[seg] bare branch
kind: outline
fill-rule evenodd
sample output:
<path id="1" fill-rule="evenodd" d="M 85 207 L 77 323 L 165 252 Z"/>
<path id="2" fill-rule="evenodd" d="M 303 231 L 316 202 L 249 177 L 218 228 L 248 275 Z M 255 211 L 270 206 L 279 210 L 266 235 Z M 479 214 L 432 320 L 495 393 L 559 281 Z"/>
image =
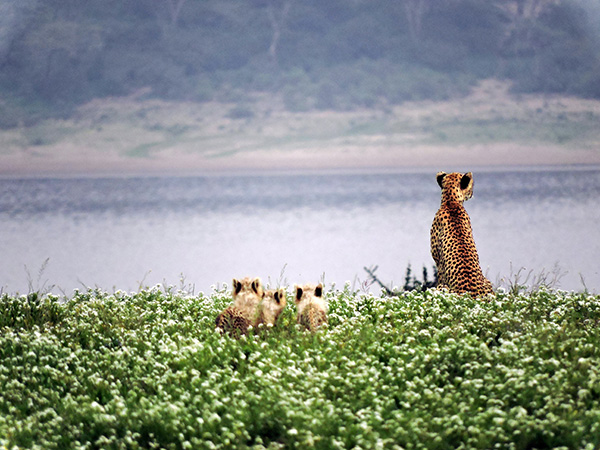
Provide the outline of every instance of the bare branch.
<path id="1" fill-rule="evenodd" d="M 375 272 L 378 268 L 378 266 L 367 268 L 365 265 L 364 269 L 368 274 L 373 282 L 377 283 L 384 291 L 388 296 L 393 296 L 398 294 L 396 293 L 390 289 L 384 284 L 383 284 L 375 274 Z"/>

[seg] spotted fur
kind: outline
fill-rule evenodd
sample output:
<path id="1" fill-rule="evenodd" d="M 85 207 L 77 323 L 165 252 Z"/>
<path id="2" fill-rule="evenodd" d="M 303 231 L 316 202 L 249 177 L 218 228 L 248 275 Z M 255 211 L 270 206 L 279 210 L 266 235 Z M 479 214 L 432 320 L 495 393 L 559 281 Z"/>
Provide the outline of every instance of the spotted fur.
<path id="1" fill-rule="evenodd" d="M 437 181 L 442 190 L 441 199 L 441 205 L 434 219 L 431 230 L 431 253 L 437 267 L 438 275 L 438 287 L 446 288 L 455 293 L 470 293 L 476 296 L 482 296 L 493 292 L 491 283 L 483 275 L 473 237 L 470 219 L 462 203 L 473 196 L 473 176 L 471 172 L 463 174 L 439 172 L 437 176 Z"/>
<path id="2" fill-rule="evenodd" d="M 322 325 L 328 323 L 327 314 L 327 305 L 323 295 L 323 287 L 321 283 L 316 286 L 306 285 L 303 287 L 295 286 L 295 300 L 297 308 L 297 322 L 313 332 Z"/>
<path id="3" fill-rule="evenodd" d="M 234 306 L 229 306 L 217 316 L 216 323 L 216 328 L 221 331 L 226 332 L 234 336 L 238 336 L 242 334 L 246 334 L 251 324 L 250 320 L 246 317 Z"/>
<path id="4" fill-rule="evenodd" d="M 256 324 L 260 312 L 258 308 L 265 295 L 261 282 L 259 278 L 245 278 L 241 280 L 233 279 L 233 304 L 220 313 L 216 320 L 216 328 L 234 335 L 244 334 L 248 332 L 249 327 Z"/>

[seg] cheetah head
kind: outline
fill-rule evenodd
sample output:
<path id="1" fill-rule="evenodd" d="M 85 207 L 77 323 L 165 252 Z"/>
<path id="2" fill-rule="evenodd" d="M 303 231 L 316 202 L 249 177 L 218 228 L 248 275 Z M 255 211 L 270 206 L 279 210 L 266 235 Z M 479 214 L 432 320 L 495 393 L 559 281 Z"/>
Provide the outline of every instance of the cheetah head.
<path id="1" fill-rule="evenodd" d="M 274 316 L 276 321 L 279 315 L 283 310 L 287 303 L 285 289 L 281 288 L 276 290 L 267 290 L 262 303 L 262 307 L 269 310 Z"/>
<path id="2" fill-rule="evenodd" d="M 473 176 L 471 172 L 468 172 L 463 174 L 455 172 L 448 174 L 444 172 L 437 172 L 437 182 L 442 190 L 442 202 L 450 200 L 457 201 L 461 203 L 471 198 L 473 194 Z"/>
<path id="3" fill-rule="evenodd" d="M 295 286 L 295 302 L 297 303 L 301 302 L 303 298 L 311 297 L 312 296 L 316 297 L 321 298 L 323 294 L 323 286 L 320 282 L 317 286 L 306 285 L 303 287 L 299 286 Z"/>
<path id="4" fill-rule="evenodd" d="M 240 293 L 256 295 L 260 298 L 264 298 L 264 293 L 260 278 L 256 278 L 252 279 L 247 277 L 241 280 L 233 279 L 233 298 L 237 297 Z"/>
<path id="5" fill-rule="evenodd" d="M 317 304 L 321 305 L 326 310 L 326 305 L 325 300 L 323 297 L 323 287 L 322 283 L 315 286 L 310 284 L 303 286 L 295 286 L 295 294 L 294 298 L 298 311 L 302 312 L 306 306 L 310 303 Z"/>

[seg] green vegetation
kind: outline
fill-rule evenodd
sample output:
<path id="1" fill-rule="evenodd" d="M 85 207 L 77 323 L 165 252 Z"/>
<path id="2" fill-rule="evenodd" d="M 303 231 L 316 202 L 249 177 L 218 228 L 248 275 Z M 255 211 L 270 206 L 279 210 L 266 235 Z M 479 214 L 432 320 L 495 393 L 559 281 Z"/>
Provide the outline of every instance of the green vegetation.
<path id="1" fill-rule="evenodd" d="M 312 165 L 330 165 L 347 155 L 346 164 L 356 165 L 363 161 L 403 161 L 401 154 L 424 155 L 426 147 L 440 155 L 484 145 L 500 159 L 505 148 L 538 148 L 568 163 L 583 161 L 599 145 L 600 130 L 597 126 L 600 94 L 600 4 L 595 0 L 353 0 L 202 0 L 85 0 L 10 0 L 0 7 L 0 153 L 6 171 L 35 171 L 106 170 L 131 170 L 143 160 L 146 167 L 162 167 L 166 161 L 174 171 L 183 168 L 245 167 L 244 157 L 252 156 L 263 166 L 293 166 L 301 155 L 314 154 Z"/>
<path id="2" fill-rule="evenodd" d="M 492 300 L 482 301 L 435 291 L 409 292 L 389 298 L 349 291 L 348 287 L 328 293 L 330 326 L 312 335 L 295 327 L 293 303 L 285 310 L 280 323 L 273 329 L 259 329 L 238 340 L 214 332 L 215 315 L 231 301 L 224 291 L 198 296 L 159 287 L 135 293 L 77 292 L 69 299 L 33 294 L 17 297 L 4 294 L 0 299 L 0 443 L 7 448 L 163 448 L 174 449 L 195 448 L 429 448 L 597 448 L 600 443 L 600 297 L 582 293 L 553 292 L 542 289 L 528 296 L 500 293 Z"/>
<path id="3" fill-rule="evenodd" d="M 430 125 L 423 128 L 423 132 L 427 133 L 429 137 L 424 141 L 433 144 L 445 144 L 449 145 L 464 144 L 486 144 L 500 142 L 515 142 L 523 144 L 549 144 L 553 145 L 574 144 L 592 148 L 597 137 L 597 128 L 598 118 L 592 114 L 588 117 L 574 118 L 574 120 L 567 119 L 566 115 L 559 117 L 546 117 L 539 120 L 533 118 L 522 120 L 515 118 L 504 118 L 465 120 L 455 119 L 436 124 L 435 129 Z"/>
<path id="4" fill-rule="evenodd" d="M 600 52 L 599 48 L 600 9 L 596 0 L 535 1 L 531 0 L 457 0 L 445 3 L 435 0 L 302 0 L 128 0 L 87 0 L 83 2 L 59 0 L 5 1 L 0 22 L 0 128 L 35 124 L 45 117 L 66 118 L 80 105 L 94 98 L 132 95 L 169 100 L 235 102 L 241 105 L 230 113 L 233 118 L 251 117 L 252 112 L 244 106 L 251 98 L 248 93 L 260 92 L 281 97 L 288 111 L 327 110 L 345 111 L 360 108 L 385 108 L 407 101 L 447 99 L 465 94 L 478 80 L 494 77 L 513 81 L 518 92 L 560 93 L 600 99 Z"/>
<path id="5" fill-rule="evenodd" d="M 66 159 L 77 154 L 96 157 L 113 153 L 127 159 L 148 159 L 173 154 L 214 158 L 243 153 L 262 152 L 284 155 L 299 151 L 317 151 L 321 154 L 338 154 L 349 151 L 377 151 L 393 153 L 398 149 L 414 149 L 420 146 L 455 147 L 462 145 L 514 144 L 522 147 L 541 145 L 546 148 L 579 149 L 596 149 L 600 138 L 598 101 L 565 97 L 547 97 L 540 95 L 516 95 L 508 93 L 508 84 L 491 79 L 481 82 L 467 97 L 435 102 L 424 101 L 407 103 L 385 110 L 359 109 L 352 111 L 311 111 L 296 113 L 288 112 L 283 105 L 263 95 L 256 95 L 253 102 L 244 104 L 209 102 L 202 103 L 155 100 L 136 101 L 119 98 L 93 101 L 77 109 L 72 118 L 43 120 L 32 126 L 0 131 L 1 153 L 14 155 L 26 148 L 43 157 L 62 156 Z"/>

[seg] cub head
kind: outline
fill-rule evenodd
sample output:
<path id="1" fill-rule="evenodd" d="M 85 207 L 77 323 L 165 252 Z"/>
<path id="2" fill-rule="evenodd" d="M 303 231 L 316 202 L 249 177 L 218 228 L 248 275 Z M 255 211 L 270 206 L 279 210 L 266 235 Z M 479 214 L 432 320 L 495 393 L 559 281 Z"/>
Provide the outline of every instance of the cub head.
<path id="1" fill-rule="evenodd" d="M 272 315 L 273 319 L 273 325 L 277 320 L 277 319 L 285 307 L 287 303 L 285 289 L 281 288 L 276 290 L 266 290 L 264 298 L 262 302 L 262 306 L 264 313 L 270 313 L 266 315 Z"/>
<path id="2" fill-rule="evenodd" d="M 444 172 L 438 172 L 436 177 L 438 184 L 442 190 L 442 202 L 449 201 L 456 201 L 461 203 L 471 198 L 473 194 L 473 176 L 471 172 L 468 172 L 463 174 L 456 172 L 448 174 Z"/>
<path id="3" fill-rule="evenodd" d="M 279 306 L 283 309 L 287 305 L 287 301 L 284 287 L 276 290 L 269 290 L 265 292 L 265 300 L 269 299 L 268 300 Z"/>
<path id="4" fill-rule="evenodd" d="M 241 280 L 233 279 L 232 286 L 233 284 L 233 299 L 240 295 L 247 295 L 249 294 L 258 296 L 260 298 L 264 298 L 264 293 L 262 285 L 260 278 L 256 278 L 252 279 L 248 277 Z"/>
<path id="5" fill-rule="evenodd" d="M 308 284 L 304 286 L 295 286 L 295 295 L 294 299 L 298 309 L 300 311 L 311 301 L 315 302 L 324 303 L 323 294 L 323 287 L 322 283 L 317 284 L 316 286 Z"/>

